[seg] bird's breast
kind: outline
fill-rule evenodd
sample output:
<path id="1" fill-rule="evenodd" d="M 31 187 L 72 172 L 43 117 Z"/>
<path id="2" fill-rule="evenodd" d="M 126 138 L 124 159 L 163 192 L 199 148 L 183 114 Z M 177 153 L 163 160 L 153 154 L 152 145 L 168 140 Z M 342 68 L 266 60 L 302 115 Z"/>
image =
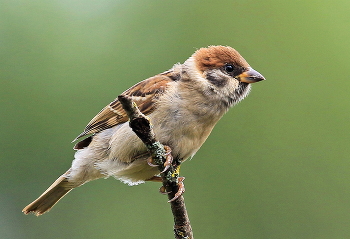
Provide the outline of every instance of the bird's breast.
<path id="1" fill-rule="evenodd" d="M 181 105 L 169 104 L 163 107 L 160 107 L 153 113 L 149 117 L 153 126 L 156 136 L 160 142 L 171 147 L 173 156 L 183 160 L 193 156 L 203 144 L 211 132 L 216 123 L 221 117 L 223 113 L 210 114 L 210 112 L 206 112 L 198 109 L 195 105 L 190 106 L 185 103 Z"/>

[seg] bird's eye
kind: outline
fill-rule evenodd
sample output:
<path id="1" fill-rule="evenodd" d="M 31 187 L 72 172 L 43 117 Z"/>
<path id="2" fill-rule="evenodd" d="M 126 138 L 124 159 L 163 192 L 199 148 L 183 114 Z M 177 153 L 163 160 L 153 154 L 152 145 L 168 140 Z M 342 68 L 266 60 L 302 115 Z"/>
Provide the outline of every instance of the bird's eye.
<path id="1" fill-rule="evenodd" d="M 226 64 L 225 67 L 225 71 L 230 73 L 231 72 L 235 71 L 234 70 L 234 66 L 231 64 Z"/>

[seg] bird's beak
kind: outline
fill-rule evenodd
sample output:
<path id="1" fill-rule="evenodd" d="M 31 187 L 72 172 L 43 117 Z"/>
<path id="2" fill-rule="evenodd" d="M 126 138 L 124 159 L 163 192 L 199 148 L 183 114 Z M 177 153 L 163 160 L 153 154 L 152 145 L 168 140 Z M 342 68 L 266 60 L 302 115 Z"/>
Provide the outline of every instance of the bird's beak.
<path id="1" fill-rule="evenodd" d="M 247 83 L 253 83 L 264 80 L 266 79 L 258 72 L 251 68 L 249 68 L 249 69 L 236 77 L 239 81 Z"/>

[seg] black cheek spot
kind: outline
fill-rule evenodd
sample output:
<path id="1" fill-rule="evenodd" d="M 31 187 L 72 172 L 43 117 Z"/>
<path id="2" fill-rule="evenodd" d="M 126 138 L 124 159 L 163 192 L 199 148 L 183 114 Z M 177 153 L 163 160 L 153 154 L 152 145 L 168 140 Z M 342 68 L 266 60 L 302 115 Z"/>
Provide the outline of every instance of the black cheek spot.
<path id="1" fill-rule="evenodd" d="M 209 82 L 218 87 L 222 87 L 226 86 L 227 82 L 227 79 L 219 77 L 214 74 L 212 74 L 208 73 L 206 77 Z"/>

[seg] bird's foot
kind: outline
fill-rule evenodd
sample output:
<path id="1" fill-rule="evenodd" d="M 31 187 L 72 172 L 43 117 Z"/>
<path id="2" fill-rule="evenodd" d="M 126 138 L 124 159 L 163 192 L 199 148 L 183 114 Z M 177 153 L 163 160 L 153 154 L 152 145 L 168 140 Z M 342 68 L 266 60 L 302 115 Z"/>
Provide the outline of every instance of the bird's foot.
<path id="1" fill-rule="evenodd" d="M 171 202 L 174 201 L 181 196 L 185 191 L 185 187 L 183 182 L 185 178 L 186 177 L 178 177 L 177 179 L 177 183 L 178 189 L 173 198 L 172 198 L 167 202 Z M 152 178 L 145 180 L 148 181 L 159 182 L 163 182 L 161 177 L 159 176 L 153 176 Z M 166 195 L 167 195 L 173 192 L 170 191 L 167 191 L 165 186 L 161 186 L 159 190 L 160 193 Z"/>
<path id="2" fill-rule="evenodd" d="M 173 158 L 171 154 L 172 151 L 170 147 L 165 145 L 164 148 L 166 152 L 165 151 L 164 157 L 165 155 L 165 160 L 164 165 L 163 163 L 164 169 L 160 172 L 162 173 L 168 170 L 171 165 L 173 161 Z M 147 160 L 148 165 L 152 167 L 157 167 L 160 165 L 155 164 L 153 158 L 151 157 L 150 156 Z"/>
<path id="3" fill-rule="evenodd" d="M 169 203 L 174 201 L 180 197 L 185 191 L 185 187 L 183 182 L 185 178 L 186 177 L 178 177 L 178 181 L 177 183 L 178 189 L 173 198 L 168 201 Z"/>

